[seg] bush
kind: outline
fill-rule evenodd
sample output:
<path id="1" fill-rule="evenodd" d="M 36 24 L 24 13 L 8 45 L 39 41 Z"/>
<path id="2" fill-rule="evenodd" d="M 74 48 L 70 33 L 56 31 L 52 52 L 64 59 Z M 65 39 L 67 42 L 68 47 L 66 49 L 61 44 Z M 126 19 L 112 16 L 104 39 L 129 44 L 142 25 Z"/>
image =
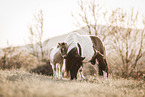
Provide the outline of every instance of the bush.
<path id="1" fill-rule="evenodd" d="M 51 65 L 50 66 L 50 61 L 48 60 L 47 62 L 45 59 L 46 64 L 45 64 L 41 66 L 39 66 L 35 68 L 30 70 L 30 72 L 36 73 L 39 74 L 52 76 L 53 75 L 53 71 Z"/>

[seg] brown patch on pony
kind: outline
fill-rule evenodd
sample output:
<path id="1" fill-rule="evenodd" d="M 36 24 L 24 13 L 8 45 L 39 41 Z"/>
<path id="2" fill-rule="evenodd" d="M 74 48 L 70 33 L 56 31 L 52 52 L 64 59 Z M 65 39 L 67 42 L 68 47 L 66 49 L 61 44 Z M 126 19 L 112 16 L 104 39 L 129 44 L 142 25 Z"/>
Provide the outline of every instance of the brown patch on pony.
<path id="1" fill-rule="evenodd" d="M 101 41 L 98 37 L 94 36 L 90 36 L 91 39 L 93 44 L 93 48 L 94 48 L 102 54 L 104 55 L 104 50 L 105 50 L 103 45 Z"/>
<path id="2" fill-rule="evenodd" d="M 96 61 L 97 58 L 97 60 L 99 64 L 98 63 L 99 71 L 99 75 L 103 76 L 103 71 L 107 72 L 107 78 L 108 76 L 108 69 L 107 62 L 105 56 L 105 48 L 102 43 L 100 39 L 98 37 L 94 36 L 90 36 L 91 39 L 93 44 L 94 52 L 95 52 L 94 55 L 93 55 L 91 60 L 90 61 L 92 65 L 95 65 Z"/>

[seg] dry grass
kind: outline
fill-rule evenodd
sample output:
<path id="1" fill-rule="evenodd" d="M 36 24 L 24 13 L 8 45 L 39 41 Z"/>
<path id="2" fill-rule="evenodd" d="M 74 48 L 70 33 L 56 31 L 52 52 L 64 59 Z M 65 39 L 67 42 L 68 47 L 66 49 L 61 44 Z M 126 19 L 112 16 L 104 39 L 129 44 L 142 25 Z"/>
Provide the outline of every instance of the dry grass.
<path id="1" fill-rule="evenodd" d="M 24 69 L 19 69 L 21 70 L 10 70 L 12 71 L 6 70 L 0 70 L 0 97 L 77 97 L 75 96 L 80 97 L 145 97 L 145 83 L 142 81 L 138 81 L 122 79 L 115 79 L 111 77 L 108 78 L 108 79 L 93 77 L 89 77 L 88 80 L 84 81 L 76 80 L 77 81 L 63 80 L 55 80 L 50 77 L 41 75 L 32 74 L 23 70 Z"/>

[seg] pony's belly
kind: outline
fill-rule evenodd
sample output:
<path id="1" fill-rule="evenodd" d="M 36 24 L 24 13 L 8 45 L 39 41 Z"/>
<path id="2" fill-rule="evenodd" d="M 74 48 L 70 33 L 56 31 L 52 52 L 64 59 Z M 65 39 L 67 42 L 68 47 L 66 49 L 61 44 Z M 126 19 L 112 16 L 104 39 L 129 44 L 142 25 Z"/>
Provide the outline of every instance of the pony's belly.
<path id="1" fill-rule="evenodd" d="M 83 61 L 87 62 L 91 60 L 93 55 L 94 55 L 93 43 L 92 42 L 89 36 L 84 36 L 86 35 L 79 37 L 78 39 L 80 44 L 82 48 L 82 56 L 85 57 L 85 60 Z"/>
<path id="2" fill-rule="evenodd" d="M 87 62 L 91 60 L 93 55 L 94 55 L 94 50 L 91 48 L 86 46 L 83 50 L 83 52 L 82 56 L 85 57 L 84 62 Z"/>

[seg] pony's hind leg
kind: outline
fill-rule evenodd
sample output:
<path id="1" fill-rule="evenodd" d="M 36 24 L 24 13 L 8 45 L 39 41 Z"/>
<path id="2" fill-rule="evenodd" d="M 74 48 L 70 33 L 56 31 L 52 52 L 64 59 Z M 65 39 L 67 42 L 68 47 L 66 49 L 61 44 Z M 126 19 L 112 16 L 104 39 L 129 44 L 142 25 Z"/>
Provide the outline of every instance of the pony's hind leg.
<path id="1" fill-rule="evenodd" d="M 56 78 L 56 64 L 50 64 L 52 65 L 53 73 L 53 78 Z"/>

